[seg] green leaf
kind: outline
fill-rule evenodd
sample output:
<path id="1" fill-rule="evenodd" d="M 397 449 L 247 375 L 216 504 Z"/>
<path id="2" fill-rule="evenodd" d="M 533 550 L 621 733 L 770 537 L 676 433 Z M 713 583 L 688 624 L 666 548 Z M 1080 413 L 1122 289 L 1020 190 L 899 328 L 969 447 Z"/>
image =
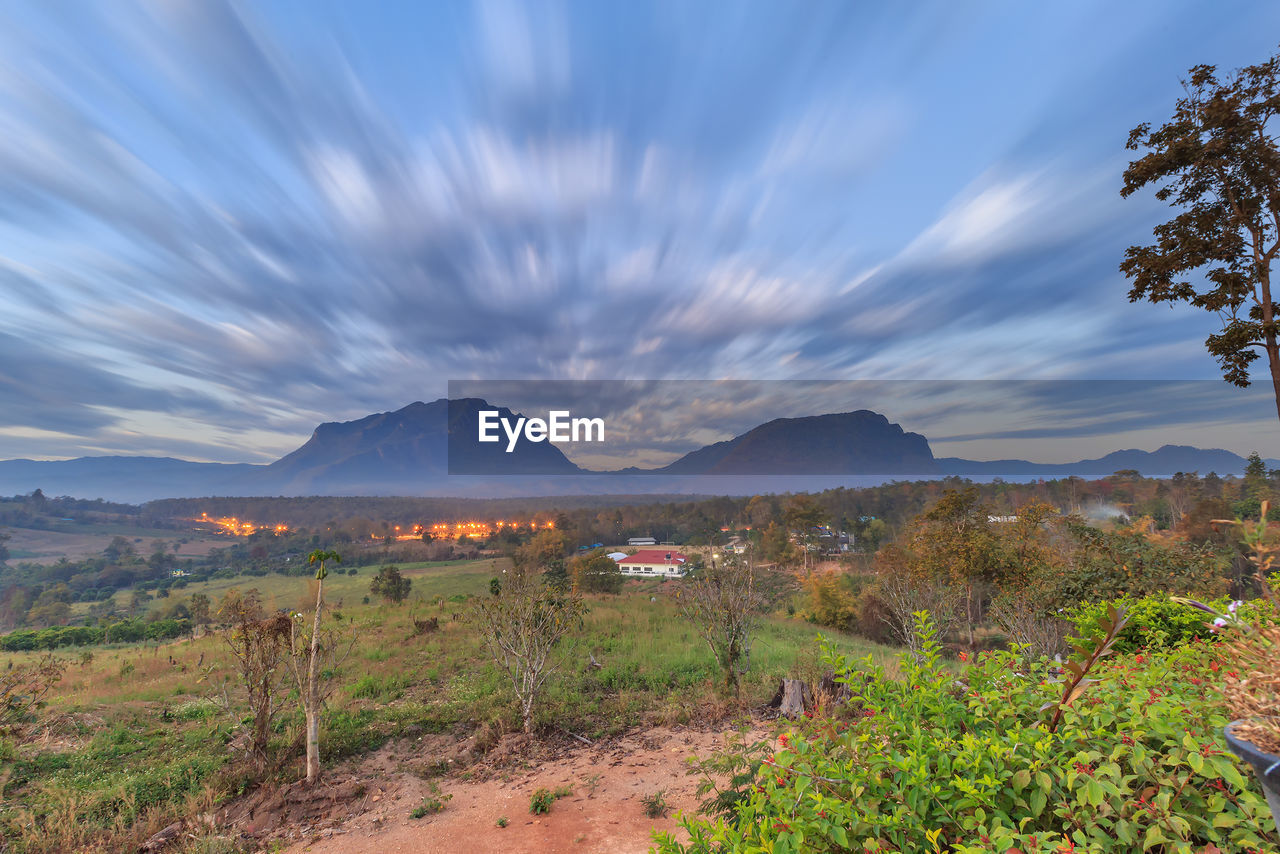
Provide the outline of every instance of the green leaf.
<path id="1" fill-rule="evenodd" d="M 1011 782 L 1015 790 L 1021 790 L 1025 788 L 1029 785 L 1031 777 L 1030 771 L 1026 769 L 1022 769 L 1012 774 Z"/>

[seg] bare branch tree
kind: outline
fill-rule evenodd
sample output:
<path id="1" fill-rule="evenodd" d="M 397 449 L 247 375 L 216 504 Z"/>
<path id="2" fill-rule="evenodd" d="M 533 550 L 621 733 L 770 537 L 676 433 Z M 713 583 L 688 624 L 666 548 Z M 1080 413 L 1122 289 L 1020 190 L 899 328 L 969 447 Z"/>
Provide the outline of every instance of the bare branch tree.
<path id="1" fill-rule="evenodd" d="M 557 590 L 543 582 L 541 574 L 531 570 L 511 573 L 502 583 L 495 585 L 492 595 L 477 601 L 470 615 L 473 622 L 478 628 L 495 662 L 507 673 L 519 704 L 525 733 L 532 733 L 535 702 L 554 668 L 550 654 L 560 640 L 580 625 L 584 607 L 578 596 Z"/>
<path id="2" fill-rule="evenodd" d="M 939 636 L 944 637 L 959 626 L 962 617 L 965 594 L 961 588 L 931 578 L 916 578 L 906 573 L 895 573 L 882 576 L 877 583 L 876 593 L 885 605 L 884 619 L 894 637 L 918 657 L 922 653 L 920 636 L 916 629 L 916 613 L 927 611 Z"/>
<path id="3" fill-rule="evenodd" d="M 228 598 L 220 612 L 221 618 L 231 623 L 224 633 L 224 639 L 235 657 L 241 681 L 244 685 L 253 722 L 251 731 L 250 757 L 260 770 L 266 764 L 270 725 L 282 707 L 283 683 L 286 673 L 283 666 L 290 653 L 290 641 L 292 634 L 292 621 L 286 614 L 266 615 L 254 590 L 246 594 Z"/>
<path id="4" fill-rule="evenodd" d="M 749 560 L 735 555 L 726 555 L 723 562 L 691 572 L 676 593 L 678 605 L 683 616 L 691 621 L 711 650 L 718 665 L 724 671 L 726 688 L 738 693 L 740 674 L 749 671 L 752 635 L 764 601 L 763 595 L 757 588 L 755 572 Z"/>
<path id="5" fill-rule="evenodd" d="M 1069 650 L 1067 638 L 1074 627 L 1071 623 L 1054 615 L 1046 614 L 1034 607 L 1029 596 L 1006 592 L 995 598 L 989 613 L 993 621 L 1013 643 L 1027 645 L 1030 656 L 1051 658 L 1066 655 Z"/>
<path id="6" fill-rule="evenodd" d="M 29 664 L 12 667 L 0 675 L 0 734 L 20 737 L 34 720 L 37 710 L 44 706 L 46 694 L 61 679 L 66 665 L 51 654 L 45 654 L 42 658 Z"/>

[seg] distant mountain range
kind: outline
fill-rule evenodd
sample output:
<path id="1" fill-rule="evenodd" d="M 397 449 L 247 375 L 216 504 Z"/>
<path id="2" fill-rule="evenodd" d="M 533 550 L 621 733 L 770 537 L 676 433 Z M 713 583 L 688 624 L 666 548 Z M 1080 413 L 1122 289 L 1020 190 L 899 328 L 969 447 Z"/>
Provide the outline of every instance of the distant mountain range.
<path id="1" fill-rule="evenodd" d="M 500 417 L 514 420 L 518 414 L 475 398 L 415 403 L 393 412 L 375 414 L 355 421 L 322 423 L 303 446 L 269 465 L 199 463 L 167 458 L 109 456 L 60 461 L 0 460 L 0 494 L 26 494 L 39 487 L 47 494 L 136 502 L 165 497 L 296 495 L 446 495 L 481 497 L 664 492 L 718 494 L 821 489 L 841 484 L 864 486 L 889 480 L 950 476 L 1023 478 L 1108 475 L 1127 468 L 1149 476 L 1168 476 L 1178 472 L 1242 474 L 1246 460 L 1230 451 L 1167 445 L 1155 451 L 1121 450 L 1096 459 L 1065 463 L 1039 463 L 1022 460 L 977 461 L 934 457 L 926 437 L 907 431 L 871 410 L 772 420 L 729 440 L 702 447 L 659 469 L 588 473 L 573 463 L 552 443 L 521 442 L 508 454 L 503 443 L 474 442 L 480 409 L 498 409 Z"/>

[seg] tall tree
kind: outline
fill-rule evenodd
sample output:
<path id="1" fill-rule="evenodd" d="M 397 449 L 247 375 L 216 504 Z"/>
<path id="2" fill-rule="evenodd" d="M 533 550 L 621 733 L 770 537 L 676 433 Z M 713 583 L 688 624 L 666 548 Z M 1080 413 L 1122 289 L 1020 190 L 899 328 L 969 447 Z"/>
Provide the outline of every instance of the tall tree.
<path id="1" fill-rule="evenodd" d="M 1171 119 L 1155 130 L 1146 122 L 1131 130 L 1126 148 L 1146 153 L 1126 168 L 1121 196 L 1127 197 L 1150 184 L 1157 184 L 1156 198 L 1182 211 L 1154 229 L 1154 244 L 1129 247 L 1120 269 L 1132 282 L 1129 301 L 1184 302 L 1217 314 L 1223 327 L 1206 339 L 1207 350 L 1218 360 L 1226 382 L 1247 388 L 1251 363 L 1265 354 L 1280 415 L 1280 344 L 1277 333 L 1277 304 L 1273 298 L 1270 277 L 1272 264 L 1280 248 L 1280 152 L 1273 119 L 1280 110 L 1280 57 L 1275 56 L 1260 64 L 1246 67 L 1220 80 L 1213 65 L 1193 66 Z"/>
<path id="2" fill-rule="evenodd" d="M 924 576 L 945 581 L 961 591 L 963 602 L 962 615 L 966 626 L 970 648 L 976 644 L 975 627 L 981 621 L 984 585 L 997 580 L 1002 565 L 999 543 L 990 521 L 991 507 L 984 501 L 977 487 L 969 486 L 961 490 L 949 490 L 928 510 L 916 519 L 910 545 L 918 569 Z"/>

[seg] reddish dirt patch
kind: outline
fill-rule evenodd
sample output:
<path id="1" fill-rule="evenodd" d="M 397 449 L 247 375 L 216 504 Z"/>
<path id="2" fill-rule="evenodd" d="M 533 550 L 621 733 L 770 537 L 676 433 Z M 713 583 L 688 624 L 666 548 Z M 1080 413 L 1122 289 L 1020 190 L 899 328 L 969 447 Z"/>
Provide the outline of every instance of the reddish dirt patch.
<path id="1" fill-rule="evenodd" d="M 530 758 L 494 771 L 488 779 L 471 781 L 448 776 L 434 778 L 441 794 L 451 796 L 442 812 L 414 820 L 409 813 L 433 793 L 431 783 L 409 770 L 449 756 L 431 736 L 385 748 L 364 762 L 358 775 L 364 784 L 364 812 L 340 823 L 334 821 L 345 808 L 336 808 L 332 815 L 298 834 L 310 837 L 285 850 L 291 854 L 451 854 L 461 851 L 524 854 L 535 852 L 645 852 L 652 846 L 652 830 L 668 831 L 685 838 L 673 816 L 651 820 L 645 813 L 641 798 L 661 791 L 672 812 L 695 810 L 697 778 L 686 773 L 688 756 L 706 756 L 724 745 L 729 733 L 676 729 L 651 729 L 592 746 L 565 747 L 548 758 Z M 572 786 L 572 794 L 556 799 L 549 814 L 530 815 L 530 798 L 537 788 L 553 789 Z M 501 755 L 510 744 L 506 739 L 493 753 Z M 501 815 L 509 821 L 504 829 L 496 825 Z"/>

